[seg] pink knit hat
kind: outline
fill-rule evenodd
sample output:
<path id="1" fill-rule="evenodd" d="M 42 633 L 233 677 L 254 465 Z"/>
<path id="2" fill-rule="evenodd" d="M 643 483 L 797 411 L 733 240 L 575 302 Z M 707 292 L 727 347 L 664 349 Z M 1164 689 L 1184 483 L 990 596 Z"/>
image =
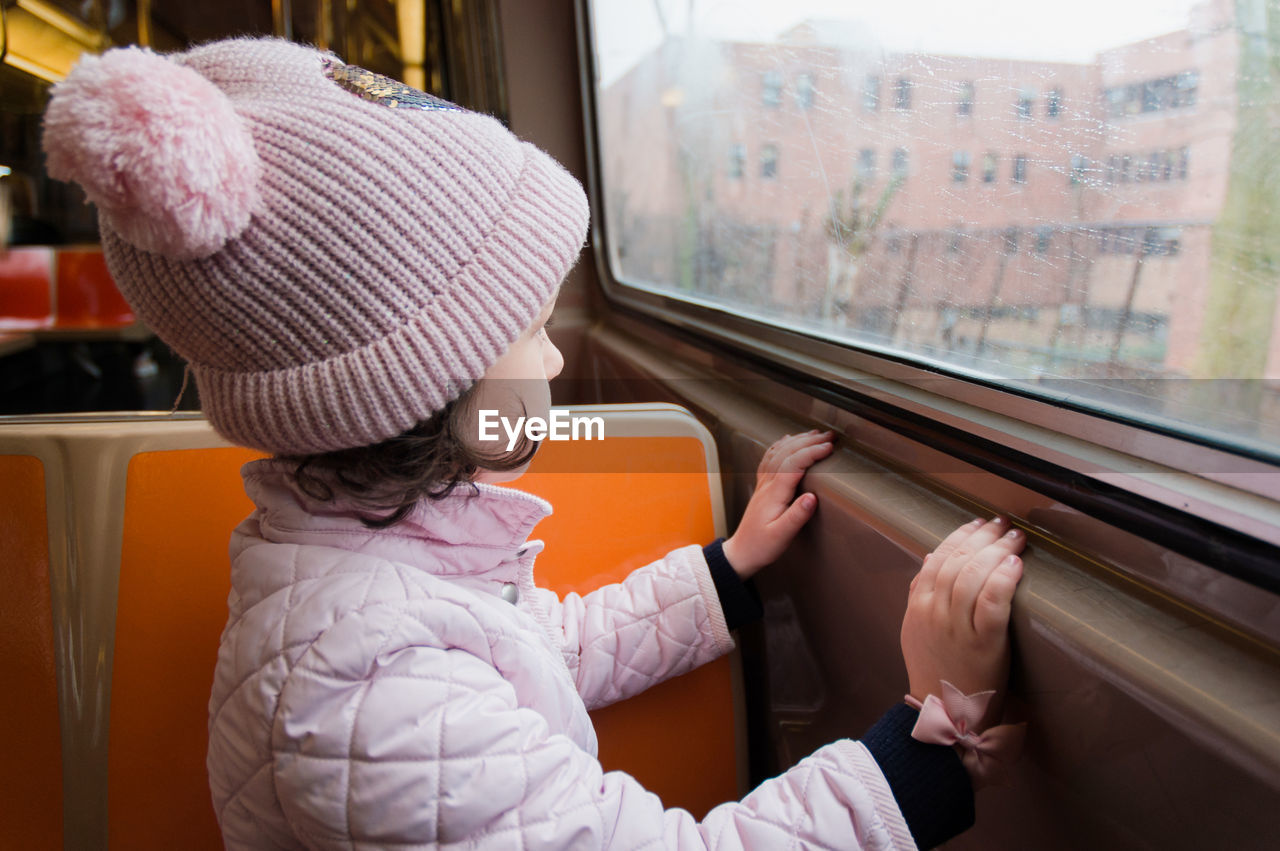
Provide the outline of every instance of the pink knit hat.
<path id="1" fill-rule="evenodd" d="M 279 454 L 304 454 L 371 444 L 395 436 L 427 418 L 474 383 L 531 324 L 574 262 L 584 241 L 589 208 L 579 183 L 543 152 L 511 135 L 500 123 L 291 42 L 231 39 L 166 57 L 132 47 L 82 59 L 56 91 L 45 117 L 44 142 L 51 176 L 78 181 L 98 208 L 105 256 L 120 289 L 142 320 L 192 365 L 206 416 L 228 440 Z"/>

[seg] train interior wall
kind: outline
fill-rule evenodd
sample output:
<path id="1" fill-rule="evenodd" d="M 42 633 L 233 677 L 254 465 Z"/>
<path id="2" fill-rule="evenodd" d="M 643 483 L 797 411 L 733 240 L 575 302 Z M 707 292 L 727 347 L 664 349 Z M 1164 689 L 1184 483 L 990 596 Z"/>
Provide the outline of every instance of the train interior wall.
<path id="1" fill-rule="evenodd" d="M 1280 782 L 1275 744 L 1254 737 L 1258 715 L 1273 712 L 1280 669 L 1273 618 L 1276 596 L 1257 588 L 1234 589 L 1253 612 L 1241 625 L 1143 578 L 1150 568 L 1187 571 L 1199 581 L 1231 584 L 1147 541 L 841 409 L 651 318 L 612 304 L 603 294 L 589 245 L 562 292 L 552 333 L 568 365 L 553 387 L 558 402 L 670 401 L 688 407 L 713 431 L 719 447 L 730 527 L 745 506 L 762 451 L 777 437 L 815 427 L 835 427 L 840 451 L 805 479 L 820 499 L 819 513 L 784 559 L 757 578 L 767 608 L 764 622 L 742 631 L 754 783 L 797 761 L 818 745 L 842 736 L 856 737 L 907 690 L 897 637 L 909 582 L 923 557 L 949 529 L 973 516 L 1006 513 L 1030 534 L 1026 576 L 1015 604 L 1012 712 L 1027 723 L 1027 748 L 1008 785 L 979 793 L 977 827 L 947 844 L 956 848 L 1133 848 L 1274 847 L 1280 840 L 1273 809 Z M 507 0 L 501 7 L 512 128 L 561 159 L 584 182 L 588 180 L 573 10 L 568 2 Z M 1238 685 L 1228 704 L 1220 685 Z"/>

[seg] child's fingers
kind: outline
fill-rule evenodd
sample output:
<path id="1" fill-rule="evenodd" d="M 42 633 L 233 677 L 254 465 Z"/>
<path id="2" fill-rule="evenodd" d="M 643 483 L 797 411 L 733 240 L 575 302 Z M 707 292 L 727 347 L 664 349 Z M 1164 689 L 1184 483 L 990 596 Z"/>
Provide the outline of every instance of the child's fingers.
<path id="1" fill-rule="evenodd" d="M 802 444 L 782 459 L 779 472 L 784 474 L 791 473 L 802 473 L 819 460 L 829 454 L 835 448 L 829 440 Z"/>
<path id="2" fill-rule="evenodd" d="M 830 432 L 810 432 L 805 434 L 785 438 L 772 445 L 766 453 L 757 470 L 758 479 L 765 480 L 781 475 L 803 474 L 806 469 L 830 451 L 833 446 Z"/>
<path id="3" fill-rule="evenodd" d="M 766 460 L 785 457 L 796 449 L 807 444 L 822 443 L 823 440 L 831 440 L 832 431 L 820 431 L 814 429 L 801 434 L 786 434 L 769 444 L 769 448 L 764 450 L 764 457 L 760 463 L 763 467 Z"/>
<path id="4" fill-rule="evenodd" d="M 981 550 L 968 560 L 960 569 L 956 577 L 951 596 L 951 611 L 963 617 L 965 623 L 973 623 L 973 611 L 977 599 L 991 575 L 1007 556 L 1014 555 L 1020 552 L 1025 544 L 1025 535 L 1018 530 L 1012 530 L 1004 536 Z"/>
<path id="5" fill-rule="evenodd" d="M 973 626 L 978 635 L 988 635 L 1002 633 L 1007 627 L 1010 615 L 1012 601 L 1016 587 L 1023 574 L 1023 563 L 1017 555 L 1007 555 L 989 575 L 977 597 L 973 613 Z"/>
<path id="6" fill-rule="evenodd" d="M 1004 518 L 998 517 L 974 529 L 968 526 L 969 533 L 956 542 L 954 547 L 945 556 L 945 561 L 940 565 L 933 589 L 944 596 L 940 604 L 949 607 L 952 588 L 959 571 L 970 558 L 984 548 L 999 539 L 1008 530 L 1008 521 Z"/>
<path id="7" fill-rule="evenodd" d="M 944 560 L 973 532 L 980 528 L 985 522 L 980 519 L 975 519 L 953 531 L 932 551 L 932 555 Z"/>
<path id="8" fill-rule="evenodd" d="M 801 495 L 770 525 L 770 531 L 777 535 L 784 541 L 790 541 L 811 518 L 817 505 L 817 497 L 809 492 Z"/>
<path id="9" fill-rule="evenodd" d="M 926 556 L 919 572 L 912 583 L 911 592 L 913 592 L 918 588 L 921 593 L 932 593 L 936 582 L 937 573 L 943 560 L 935 552 Z"/>

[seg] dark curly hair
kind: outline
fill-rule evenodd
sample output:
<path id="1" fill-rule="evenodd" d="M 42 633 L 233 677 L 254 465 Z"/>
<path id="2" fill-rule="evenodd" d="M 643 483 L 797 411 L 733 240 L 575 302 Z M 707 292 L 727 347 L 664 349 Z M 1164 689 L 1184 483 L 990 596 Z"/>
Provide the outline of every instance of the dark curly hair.
<path id="1" fill-rule="evenodd" d="M 472 481 L 478 470 L 511 471 L 530 462 L 539 445 L 526 437 L 509 453 L 490 455 L 478 451 L 465 442 L 473 399 L 479 384 L 475 384 L 428 419 L 403 433 L 381 443 L 311 455 L 286 458 L 297 463 L 293 475 L 302 492 L 315 499 L 327 501 L 340 494 L 354 498 L 361 506 L 361 521 L 369 528 L 384 528 L 400 521 L 423 499 L 441 500 L 460 486 L 474 486 Z"/>

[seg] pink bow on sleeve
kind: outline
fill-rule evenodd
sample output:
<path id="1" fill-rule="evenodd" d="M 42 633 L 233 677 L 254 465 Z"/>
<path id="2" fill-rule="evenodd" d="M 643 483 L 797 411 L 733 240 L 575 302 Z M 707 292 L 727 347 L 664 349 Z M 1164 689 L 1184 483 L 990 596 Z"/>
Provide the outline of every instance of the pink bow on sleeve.
<path id="1" fill-rule="evenodd" d="M 943 698 L 928 694 L 923 704 L 908 694 L 905 698 L 906 703 L 921 711 L 911 737 L 925 743 L 960 746 L 961 758 L 977 786 L 993 785 L 1004 779 L 1008 765 L 1014 761 L 1020 752 L 1025 730 L 1025 724 L 1009 724 L 992 727 L 981 733 L 974 732 L 974 728 L 980 723 L 995 692 L 990 690 L 967 696 L 947 681 L 942 681 Z"/>

